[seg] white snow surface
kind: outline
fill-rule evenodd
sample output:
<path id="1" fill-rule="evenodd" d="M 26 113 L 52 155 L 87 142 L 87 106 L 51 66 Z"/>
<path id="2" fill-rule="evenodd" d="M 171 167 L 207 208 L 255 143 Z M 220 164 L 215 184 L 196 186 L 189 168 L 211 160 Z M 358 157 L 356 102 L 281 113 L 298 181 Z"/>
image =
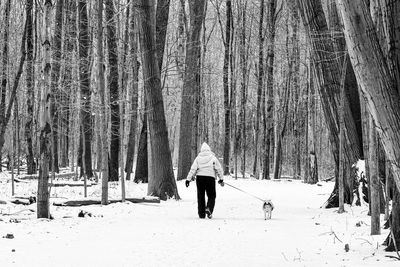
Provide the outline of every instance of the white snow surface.
<path id="1" fill-rule="evenodd" d="M 370 236 L 370 219 L 367 215 L 368 206 L 356 207 L 346 206 L 346 213 L 338 214 L 336 209 L 324 209 L 320 208 L 328 198 L 333 188 L 333 182 L 322 182 L 316 185 L 310 185 L 291 180 L 272 181 L 249 179 L 233 179 L 225 176 L 226 182 L 263 199 L 271 199 L 275 206 L 271 220 L 264 220 L 261 201 L 226 185 L 222 187 L 217 185 L 216 205 L 212 219 L 199 219 L 197 215 L 196 187 L 194 182 L 187 189 L 182 181 L 177 182 L 181 201 L 171 199 L 157 204 L 144 203 L 134 204 L 129 202 L 112 204 L 105 206 L 97 205 L 81 207 L 50 207 L 54 220 L 36 219 L 36 213 L 26 209 L 36 210 L 36 203 L 28 206 L 10 204 L 0 204 L 0 266 L 178 266 L 383 266 L 400 266 L 400 262 L 386 256 L 396 254 L 385 252 L 382 244 L 389 231 L 382 229 L 382 235 Z M 83 198 L 83 187 L 64 187 L 52 188 L 50 201 Z M 10 201 L 11 197 L 11 186 L 9 174 L 0 173 L 0 200 Z M 137 184 L 127 181 L 127 197 L 142 197 L 146 195 L 147 184 Z M 30 195 L 36 193 L 37 181 L 16 184 L 16 195 Z M 101 183 L 88 188 L 89 198 L 100 198 Z M 110 198 L 117 198 L 121 195 L 118 183 L 110 183 Z M 93 213 L 92 217 L 79 218 L 77 213 L 81 210 Z M 8 234 L 14 234 L 14 239 L 3 238 Z M 345 244 L 349 245 L 350 250 L 345 252 Z"/>

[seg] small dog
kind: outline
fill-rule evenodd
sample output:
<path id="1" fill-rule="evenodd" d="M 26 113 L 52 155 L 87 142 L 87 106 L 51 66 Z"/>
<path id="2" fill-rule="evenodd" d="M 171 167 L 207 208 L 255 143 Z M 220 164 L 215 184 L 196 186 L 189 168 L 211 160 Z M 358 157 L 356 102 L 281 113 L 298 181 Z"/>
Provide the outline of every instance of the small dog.
<path id="1" fill-rule="evenodd" d="M 271 219 L 272 213 L 273 208 L 274 210 L 274 206 L 271 200 L 265 200 L 263 204 L 262 209 L 264 213 L 264 218 L 265 220 L 270 219 Z"/>

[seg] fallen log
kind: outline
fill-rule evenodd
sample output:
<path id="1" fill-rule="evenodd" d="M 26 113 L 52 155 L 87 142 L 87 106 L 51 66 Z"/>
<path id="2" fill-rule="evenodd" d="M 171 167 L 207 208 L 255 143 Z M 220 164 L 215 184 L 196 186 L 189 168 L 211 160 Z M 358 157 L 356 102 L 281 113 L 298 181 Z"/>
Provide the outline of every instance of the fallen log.
<path id="1" fill-rule="evenodd" d="M 56 187 L 61 187 L 65 186 L 76 187 L 84 186 L 84 183 L 82 182 L 54 182 L 56 183 L 49 184 L 49 186 Z M 90 183 L 88 182 L 86 186 L 89 187 L 93 185 L 96 185 L 96 183 Z"/>
<path id="2" fill-rule="evenodd" d="M 62 202 L 54 202 L 53 205 L 56 206 L 62 206 L 75 207 L 93 205 L 100 205 L 102 201 L 98 200 L 94 200 L 88 199 L 86 200 L 73 200 Z M 129 202 L 136 203 L 160 203 L 160 199 L 156 198 L 126 198 L 125 200 Z M 122 200 L 109 200 L 109 204 L 115 203 L 122 202 Z"/>
<path id="3" fill-rule="evenodd" d="M 64 179 L 68 179 L 73 178 L 77 175 L 73 172 L 69 172 L 67 173 L 63 173 L 55 174 L 55 178 Z M 35 175 L 20 175 L 18 178 L 21 180 L 34 180 L 38 179 L 38 174 L 33 174 Z"/>

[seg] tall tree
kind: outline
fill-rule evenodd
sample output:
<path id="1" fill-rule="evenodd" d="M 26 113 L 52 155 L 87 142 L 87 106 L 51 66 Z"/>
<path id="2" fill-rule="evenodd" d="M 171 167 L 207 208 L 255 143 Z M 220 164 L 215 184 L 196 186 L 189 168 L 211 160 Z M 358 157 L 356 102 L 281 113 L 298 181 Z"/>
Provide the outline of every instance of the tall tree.
<path id="1" fill-rule="evenodd" d="M 335 161 L 336 179 L 335 187 L 330 198 L 329 198 L 327 207 L 338 206 L 338 199 L 337 195 L 338 187 L 339 147 L 339 121 L 338 110 L 339 102 L 340 66 L 338 61 L 336 60 L 335 45 L 330 38 L 324 37 L 324 33 L 330 32 L 329 31 L 322 5 L 320 0 L 313 1 L 309 0 L 297 0 L 300 12 L 306 32 L 312 48 L 311 55 L 314 65 L 313 71 L 318 91 L 321 96 L 324 116 L 327 125 L 332 152 Z M 346 141 L 344 145 L 346 168 L 350 172 L 351 165 L 360 158 L 362 151 L 356 124 L 355 124 L 353 112 L 350 107 L 350 101 L 345 93 L 344 108 L 344 117 Z M 346 203 L 352 203 L 353 197 L 352 193 L 354 177 L 350 174 L 345 182 L 345 199 Z"/>
<path id="2" fill-rule="evenodd" d="M 232 16 L 232 4 L 230 0 L 226 0 L 226 20 L 225 29 L 224 48 L 223 78 L 224 96 L 224 109 L 225 113 L 224 126 L 224 148 L 223 161 L 224 173 L 226 176 L 229 172 L 230 155 L 231 131 L 231 108 L 232 110 L 231 101 L 232 95 L 229 94 L 229 66 L 231 46 L 231 30 L 233 21 Z"/>
<path id="3" fill-rule="evenodd" d="M 173 171 L 166 124 L 161 86 L 160 74 L 156 52 L 156 45 L 153 26 L 151 22 L 152 9 L 154 9 L 154 1 L 150 0 L 136 0 L 137 20 L 139 33 L 143 67 L 143 73 L 144 87 L 146 91 L 146 97 L 149 107 L 148 118 L 150 139 L 151 139 L 150 148 L 151 150 L 152 174 L 149 178 L 148 191 L 149 195 L 157 196 L 164 200 L 170 197 L 179 198 Z"/>
<path id="4" fill-rule="evenodd" d="M 148 104 L 145 100 L 145 111 L 144 110 L 142 130 L 140 134 L 138 152 L 136 168 L 135 177 L 135 181 L 140 181 L 147 182 L 149 174 L 149 165 L 151 168 L 151 164 L 149 164 L 148 160 L 150 156 L 148 148 L 148 120 L 147 112 L 148 108 Z M 156 27 L 155 25 L 156 39 L 157 59 L 160 75 L 161 75 L 162 70 L 164 50 L 166 38 L 166 34 L 169 16 L 169 10 L 170 0 L 161 0 L 157 1 L 156 16 Z"/>
<path id="5" fill-rule="evenodd" d="M 135 18 L 133 10 L 134 10 L 135 1 L 132 1 L 132 9 L 130 21 L 130 33 L 129 31 L 130 39 L 130 45 L 131 67 L 132 80 L 131 95 L 131 115 L 129 132 L 127 153 L 125 169 L 126 175 L 126 180 L 130 180 L 130 175 L 132 171 L 136 141 L 137 130 L 138 110 L 138 73 L 139 65 L 137 57 L 137 33 L 135 25 Z"/>
<path id="6" fill-rule="evenodd" d="M 273 121 L 274 99 L 274 75 L 273 77 L 274 70 L 275 52 L 276 18 L 275 11 L 276 13 L 276 0 L 267 0 L 267 20 L 266 22 L 268 26 L 267 33 L 267 44 L 266 67 L 267 71 L 266 78 L 266 109 L 266 113 L 264 117 L 264 141 L 265 145 L 264 164 L 263 179 L 270 179 L 269 172 L 270 174 L 270 153 L 271 141 L 273 130 Z"/>
<path id="7" fill-rule="evenodd" d="M 27 52 L 26 82 L 27 90 L 27 118 L 25 126 L 25 135 L 27 146 L 27 174 L 32 174 L 36 173 L 36 166 L 33 153 L 33 132 L 34 110 L 34 90 L 35 86 L 34 79 L 34 70 L 33 37 L 33 0 L 27 0 L 26 6 L 27 26 L 27 34 L 26 38 Z"/>
<path id="8" fill-rule="evenodd" d="M 193 124 L 193 119 L 197 111 L 193 108 L 195 104 L 195 95 L 199 92 L 200 88 L 199 82 L 196 78 L 197 70 L 199 69 L 200 59 L 200 36 L 202 25 L 205 15 L 205 0 L 194 1 L 196 2 L 189 1 L 190 19 L 190 28 L 186 46 L 186 69 L 182 93 L 181 115 L 180 126 L 179 145 L 178 168 L 178 174 L 177 179 L 180 180 L 185 179 L 188 172 L 189 172 L 192 162 L 192 155 L 193 129 L 196 127 Z"/>
<path id="9" fill-rule="evenodd" d="M 42 45 L 43 47 L 43 84 L 41 92 L 40 131 L 40 161 L 37 196 L 37 218 L 50 218 L 49 207 L 49 191 L 48 186 L 51 155 L 51 137 L 52 139 L 51 122 L 52 119 L 50 105 L 50 75 L 51 65 L 50 61 L 51 55 L 50 33 L 51 25 L 50 21 L 51 17 L 52 4 L 51 0 L 46 0 L 45 3 L 44 15 L 43 36 L 44 41 Z"/>
<path id="10" fill-rule="evenodd" d="M 98 59 L 97 63 L 98 73 L 98 81 L 100 100 L 100 109 L 102 119 L 100 120 L 101 128 L 100 139 L 101 137 L 101 144 L 102 152 L 101 150 L 102 174 L 102 192 L 101 201 L 102 205 L 108 204 L 108 167 L 108 155 L 109 157 L 108 148 L 108 139 L 106 118 L 107 116 L 106 94 L 105 87 L 104 64 L 103 39 L 103 0 L 98 0 L 97 29 L 97 47 Z"/>
<path id="11" fill-rule="evenodd" d="M 87 12 L 87 0 L 78 0 L 79 24 L 79 78 L 81 98 L 81 113 L 80 111 L 81 126 L 80 124 L 82 140 L 82 170 L 86 178 L 93 178 L 91 149 L 92 133 L 91 104 L 90 77 L 90 70 L 89 47 L 90 38 L 89 33 L 89 24 Z"/>
<path id="12" fill-rule="evenodd" d="M 400 166 L 397 165 L 400 160 L 400 99 L 399 94 L 391 77 L 386 60 L 380 47 L 377 35 L 372 20 L 365 2 L 361 0 L 347 1 L 349 0 L 339 0 L 338 3 L 342 16 L 344 24 L 346 41 L 351 61 L 353 67 L 358 81 L 360 85 L 361 93 L 365 95 L 367 101 L 367 105 L 375 123 L 385 151 L 386 156 L 392 165 L 393 177 L 398 190 L 400 188 Z"/>
<path id="13" fill-rule="evenodd" d="M 8 0 L 5 5 L 4 18 L 4 31 L 2 57 L 1 81 L 0 90 L 0 125 L 1 129 L 4 128 L 4 123 L 5 119 L 7 88 L 7 82 L 8 74 L 7 76 L 8 65 L 9 33 L 9 20 L 11 5 L 11 0 Z M 0 159 L 1 157 L 1 152 L 5 141 L 4 139 L 4 135 L 0 135 Z"/>
<path id="14" fill-rule="evenodd" d="M 54 172 L 59 172 L 58 147 L 58 123 L 59 117 L 58 115 L 59 111 L 57 107 L 60 103 L 59 81 L 61 65 L 61 58 L 63 22 L 63 8 L 64 0 L 58 0 L 56 5 L 55 24 L 55 30 L 53 39 L 52 56 L 51 83 L 51 113 L 53 114 L 52 123 L 52 134 L 53 138 L 52 145 L 52 157 L 51 167 Z"/>
<path id="15" fill-rule="evenodd" d="M 118 51 L 116 29 L 116 19 L 113 0 L 105 0 L 105 8 L 107 24 L 107 35 L 108 57 L 109 71 L 108 84 L 110 95 L 111 123 L 111 132 L 110 155 L 109 170 L 110 168 L 109 179 L 111 181 L 118 181 L 119 173 L 119 160 L 120 138 L 120 115 L 118 81 L 119 76 L 118 67 Z"/>

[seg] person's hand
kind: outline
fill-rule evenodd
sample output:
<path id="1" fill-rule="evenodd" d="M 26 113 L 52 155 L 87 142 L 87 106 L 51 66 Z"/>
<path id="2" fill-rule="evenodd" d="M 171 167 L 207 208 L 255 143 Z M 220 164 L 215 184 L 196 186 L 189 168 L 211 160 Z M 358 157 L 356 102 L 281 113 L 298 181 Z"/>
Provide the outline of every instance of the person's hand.
<path id="1" fill-rule="evenodd" d="M 218 181 L 218 185 L 219 184 L 222 186 L 224 186 L 224 183 L 223 179 L 221 179 Z"/>
<path id="2" fill-rule="evenodd" d="M 189 187 L 190 183 L 189 179 L 188 181 L 187 179 L 185 182 L 186 187 Z"/>

